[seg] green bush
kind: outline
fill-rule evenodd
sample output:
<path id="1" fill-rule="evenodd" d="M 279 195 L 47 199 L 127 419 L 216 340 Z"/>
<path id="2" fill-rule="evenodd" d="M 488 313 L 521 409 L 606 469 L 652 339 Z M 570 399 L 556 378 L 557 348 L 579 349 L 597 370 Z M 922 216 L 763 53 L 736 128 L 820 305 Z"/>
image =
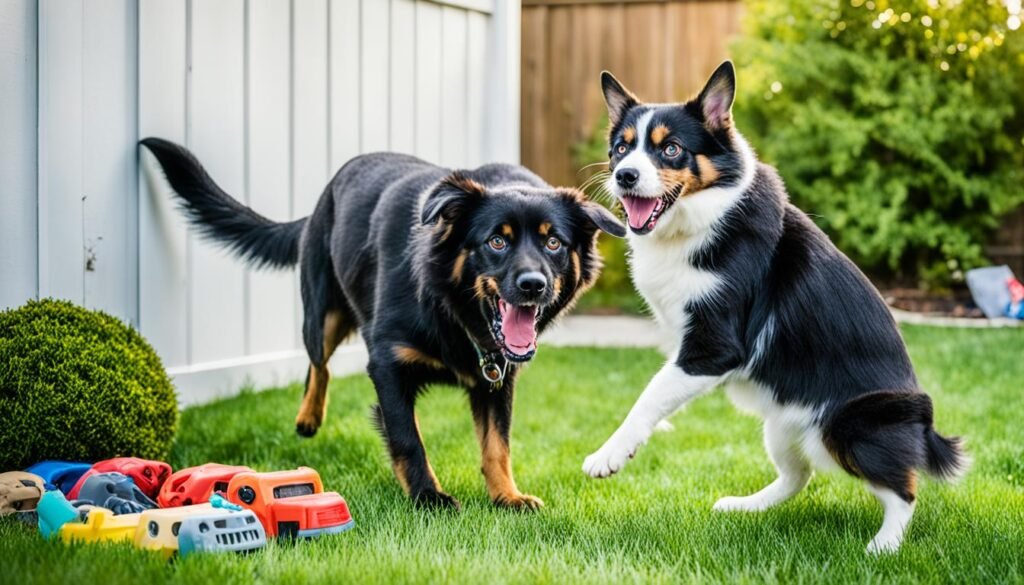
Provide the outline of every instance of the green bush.
<path id="1" fill-rule="evenodd" d="M 962 271 L 985 263 L 983 245 L 1002 217 L 1024 201 L 1024 31 L 1002 1 L 953 2 L 946 0 L 754 0 L 748 1 L 744 37 L 732 48 L 738 62 L 740 94 L 736 102 L 737 124 L 767 162 L 777 165 L 796 204 L 805 209 L 858 264 L 879 276 L 913 280 L 930 287 L 944 287 L 962 277 Z"/>
<path id="2" fill-rule="evenodd" d="M 19 469 L 44 459 L 95 461 L 121 455 L 157 459 L 165 458 L 172 442 L 178 415 L 175 392 L 155 351 L 138 332 L 105 313 L 86 310 L 67 302 L 48 299 L 30 302 L 21 308 L 0 313 L 0 470 Z"/>

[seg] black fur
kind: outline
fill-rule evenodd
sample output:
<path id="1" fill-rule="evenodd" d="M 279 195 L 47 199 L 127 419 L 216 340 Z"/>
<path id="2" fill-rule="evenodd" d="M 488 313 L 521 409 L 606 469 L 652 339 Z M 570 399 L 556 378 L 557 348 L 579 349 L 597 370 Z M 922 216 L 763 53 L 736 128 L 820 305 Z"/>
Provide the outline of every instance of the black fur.
<path id="1" fill-rule="evenodd" d="M 287 266 L 299 262 L 304 313 L 303 336 L 312 366 L 307 381 L 307 394 L 315 385 L 314 374 L 325 376 L 331 345 L 358 328 L 369 350 L 368 371 L 380 399 L 373 411 L 374 423 L 384 436 L 397 471 L 413 499 L 420 504 L 457 506 L 457 501 L 441 491 L 430 470 L 413 410 L 417 396 L 429 383 L 461 384 L 468 392 L 474 416 L 485 431 L 497 432 L 507 446 L 517 362 L 532 356 L 511 353 L 495 333 L 494 307 L 498 297 L 511 305 L 539 305 L 536 327 L 540 332 L 595 280 L 601 264 L 595 245 L 599 229 L 621 236 L 626 230 L 608 211 L 584 200 L 578 191 L 552 188 L 526 169 L 510 165 L 488 165 L 477 169 L 454 172 L 402 154 L 380 153 L 360 156 L 348 162 L 331 180 L 310 217 L 286 223 L 273 223 L 223 193 L 186 149 L 163 140 L 152 138 L 142 141 L 157 157 L 193 225 L 256 265 Z M 496 391 L 483 379 L 474 343 L 508 369 L 503 385 Z M 527 271 L 544 275 L 547 287 L 530 293 L 517 286 L 517 278 Z M 296 430 L 307 436 L 315 433 L 320 422 L 303 422 L 300 415 Z M 492 236 L 511 230 L 502 252 L 490 247 Z M 493 284 L 481 289 L 477 278 L 493 279 Z M 419 352 L 403 360 L 400 350 Z M 549 245 L 554 237 L 561 246 Z"/>

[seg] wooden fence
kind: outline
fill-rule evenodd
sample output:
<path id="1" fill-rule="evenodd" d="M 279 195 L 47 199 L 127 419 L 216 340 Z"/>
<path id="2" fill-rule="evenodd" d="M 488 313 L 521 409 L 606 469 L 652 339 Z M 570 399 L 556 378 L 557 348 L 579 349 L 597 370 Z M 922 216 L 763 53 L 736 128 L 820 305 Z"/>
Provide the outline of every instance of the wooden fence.
<path id="1" fill-rule="evenodd" d="M 598 82 L 601 70 L 609 70 L 642 98 L 649 101 L 681 101 L 699 90 L 704 80 L 727 55 L 728 44 L 739 29 L 742 5 L 738 0 L 697 1 L 693 0 L 627 1 L 611 2 L 599 0 L 522 0 L 521 161 L 551 183 L 573 185 L 581 181 L 573 154 L 573 146 L 592 137 L 606 111 Z"/>

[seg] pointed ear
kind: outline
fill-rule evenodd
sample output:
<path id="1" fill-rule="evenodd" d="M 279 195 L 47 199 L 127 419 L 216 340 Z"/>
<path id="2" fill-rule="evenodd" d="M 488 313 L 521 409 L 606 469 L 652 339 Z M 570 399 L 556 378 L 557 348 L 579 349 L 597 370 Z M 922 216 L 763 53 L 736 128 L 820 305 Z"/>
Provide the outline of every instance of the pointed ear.
<path id="1" fill-rule="evenodd" d="M 601 81 L 603 94 L 607 105 L 610 123 L 612 127 L 616 126 L 622 119 L 627 111 L 631 108 L 639 104 L 638 98 L 628 90 L 608 71 L 603 71 L 601 75 Z"/>
<path id="2" fill-rule="evenodd" d="M 722 129 L 730 127 L 732 123 L 731 110 L 735 96 L 736 88 L 735 70 L 732 62 L 727 60 L 720 65 L 711 76 L 698 98 L 703 114 L 706 126 L 711 129 Z"/>
<path id="3" fill-rule="evenodd" d="M 485 195 L 485 188 L 479 183 L 467 177 L 460 171 L 456 171 L 442 179 L 433 192 L 428 195 L 421 212 L 421 223 L 426 224 L 432 224 L 437 222 L 440 217 L 449 222 L 456 218 L 472 205 L 478 202 Z"/>

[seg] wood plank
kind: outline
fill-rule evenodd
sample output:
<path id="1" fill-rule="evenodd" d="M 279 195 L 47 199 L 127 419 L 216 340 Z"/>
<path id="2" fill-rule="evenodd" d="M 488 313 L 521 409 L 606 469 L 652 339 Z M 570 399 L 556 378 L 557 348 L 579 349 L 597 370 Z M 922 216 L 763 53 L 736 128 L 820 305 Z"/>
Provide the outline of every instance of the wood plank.
<path id="1" fill-rule="evenodd" d="M 416 133 L 416 155 L 435 164 L 441 163 L 442 124 L 441 119 L 442 95 L 442 10 L 439 6 L 420 0 L 416 4 Z"/>
<path id="2" fill-rule="evenodd" d="M 173 201 L 174 196 L 151 155 L 143 150 L 139 174 L 140 193 L 139 210 L 139 293 L 140 329 L 160 355 L 166 367 L 184 366 L 189 363 L 189 344 L 187 240 L 186 226 Z M 139 132 L 141 137 L 156 136 L 184 144 L 186 140 L 187 21 L 185 0 L 139 0 Z"/>
<path id="3" fill-rule="evenodd" d="M 571 53 L 572 8 L 568 7 L 549 8 L 550 54 L 547 70 L 546 88 L 550 93 L 547 104 L 545 155 L 547 166 L 544 177 L 549 182 L 557 185 L 572 184 L 575 173 L 575 165 L 572 159 L 572 133 L 571 108 L 570 63 L 565 57 Z"/>
<path id="4" fill-rule="evenodd" d="M 87 307 L 103 310 L 138 327 L 138 188 L 136 164 L 137 118 L 137 22 L 136 3 L 131 0 L 90 0 L 83 22 L 83 109 L 88 113 L 83 120 L 83 176 L 82 181 L 83 233 L 86 259 L 84 277 L 84 300 Z"/>
<path id="5" fill-rule="evenodd" d="M 37 270 L 38 206 L 37 175 L 37 34 L 38 28 L 36 2 L 29 0 L 14 0 L 0 3 L 0 78 L 6 81 L 0 85 L 0 128 L 5 128 L 0 134 L 0 185 L 4 186 L 0 193 L 0 233 L 4 234 L 4 245 L 0 247 L 0 274 L 4 274 L 4 285 L 0 287 L 0 310 L 19 306 L 38 295 Z"/>
<path id="6" fill-rule="evenodd" d="M 548 90 L 546 81 L 548 58 L 548 8 L 544 7 L 524 8 L 522 15 L 521 70 L 522 74 L 520 115 L 521 119 L 521 150 L 520 157 L 523 164 L 544 177 L 549 176 L 546 155 L 546 133 Z"/>
<path id="7" fill-rule="evenodd" d="M 39 295 L 68 299 L 80 304 L 84 302 L 83 189 L 83 112 L 82 108 L 83 58 L 82 54 L 84 7 L 82 0 L 42 0 L 39 5 L 39 138 L 38 178 L 39 198 Z"/>
<path id="8" fill-rule="evenodd" d="M 485 147 L 485 98 L 488 86 L 486 82 L 486 58 L 489 50 L 488 27 L 487 16 L 470 11 L 467 15 L 467 87 L 466 110 L 467 132 L 467 156 L 465 165 L 475 167 L 490 161 L 484 160 Z"/>
<path id="9" fill-rule="evenodd" d="M 442 58 L 441 77 L 442 81 L 441 130 L 443 137 L 441 144 L 441 164 L 452 167 L 462 167 L 467 165 L 468 159 L 466 108 L 467 84 L 466 74 L 468 61 L 467 48 L 467 16 L 465 11 L 447 6 L 442 8 Z"/>
<path id="10" fill-rule="evenodd" d="M 244 198 L 244 0 L 221 0 L 217 2 L 192 2 L 191 7 L 191 91 L 188 114 L 191 148 L 213 178 L 226 192 L 237 198 Z M 244 355 L 247 336 L 243 264 L 222 248 L 190 234 L 190 306 L 192 363 L 200 363 Z"/>
<path id="11" fill-rule="evenodd" d="M 249 205 L 260 214 L 280 222 L 291 218 L 290 86 L 290 8 L 288 3 L 277 0 L 249 0 L 247 19 L 248 32 L 247 49 L 247 156 L 246 167 Z M 249 325 L 249 354 L 259 354 L 296 348 L 296 334 L 300 327 L 297 322 L 295 306 L 297 302 L 294 271 L 261 270 L 248 273 L 249 303 L 247 318 Z"/>
<path id="12" fill-rule="evenodd" d="M 414 0 L 392 0 L 390 20 L 390 72 L 389 95 L 390 99 L 389 128 L 390 133 L 389 148 L 394 151 L 415 154 L 416 146 L 416 44 L 416 5 Z"/>
<path id="13" fill-rule="evenodd" d="M 330 0 L 330 31 L 329 38 L 330 84 L 329 113 L 330 121 L 330 150 L 329 167 L 334 171 L 360 152 L 360 94 L 358 87 L 360 60 L 359 20 L 360 0 Z M 301 215 L 311 210 L 300 209 L 296 211 Z"/>
<path id="14" fill-rule="evenodd" d="M 362 152 L 368 152 L 388 150 L 390 133 L 389 124 L 389 4 L 378 0 L 363 0 L 360 14 L 361 30 L 361 56 L 362 62 L 359 88 L 361 96 L 361 121 L 360 143 Z"/>

